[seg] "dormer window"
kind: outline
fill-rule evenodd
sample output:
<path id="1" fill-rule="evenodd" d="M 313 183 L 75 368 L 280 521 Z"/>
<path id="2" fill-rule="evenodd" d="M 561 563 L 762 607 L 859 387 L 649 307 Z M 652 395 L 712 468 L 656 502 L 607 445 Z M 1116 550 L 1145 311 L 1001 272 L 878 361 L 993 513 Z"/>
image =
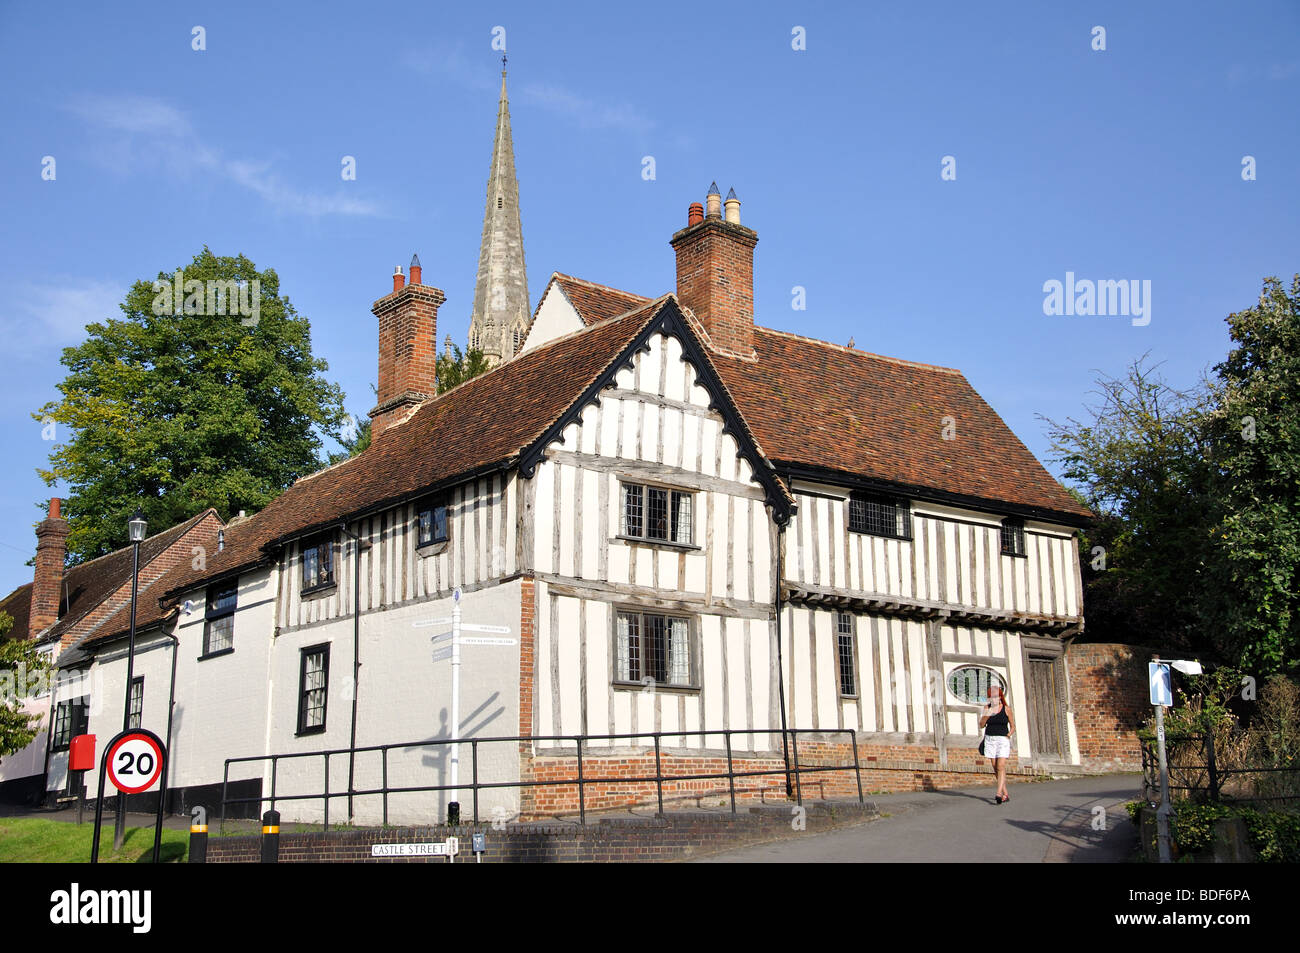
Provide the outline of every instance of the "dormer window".
<path id="1" fill-rule="evenodd" d="M 304 592 L 334 585 L 333 562 L 334 539 L 332 532 L 305 539 L 302 545 L 302 587 Z"/>
<path id="2" fill-rule="evenodd" d="M 1022 557 L 1026 556 L 1026 552 L 1024 528 L 1024 522 L 1021 518 L 1008 517 L 1001 523 L 1001 553 L 1005 555 Z"/>
<path id="3" fill-rule="evenodd" d="M 498 202 L 497 206 L 498 210 L 503 209 L 503 197 L 498 196 Z"/>
<path id="4" fill-rule="evenodd" d="M 849 503 L 849 529 L 855 532 L 901 539 L 912 539 L 910 505 L 907 500 L 879 495 L 856 492 L 851 495 Z"/>

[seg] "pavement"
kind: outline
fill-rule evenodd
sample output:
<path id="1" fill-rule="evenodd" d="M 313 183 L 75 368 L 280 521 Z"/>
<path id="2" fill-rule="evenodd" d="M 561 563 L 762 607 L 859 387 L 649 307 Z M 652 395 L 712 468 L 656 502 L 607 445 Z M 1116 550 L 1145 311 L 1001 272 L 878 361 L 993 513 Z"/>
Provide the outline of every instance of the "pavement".
<path id="1" fill-rule="evenodd" d="M 709 863 L 908 862 L 1123 863 L 1134 858 L 1137 833 L 1123 805 L 1140 797 L 1142 779 L 1136 773 L 1019 783 L 1009 782 L 1010 801 L 995 805 L 992 785 L 868 797 L 881 810 L 881 818 L 826 833 L 810 833 L 770 843 L 714 854 L 693 861 Z"/>

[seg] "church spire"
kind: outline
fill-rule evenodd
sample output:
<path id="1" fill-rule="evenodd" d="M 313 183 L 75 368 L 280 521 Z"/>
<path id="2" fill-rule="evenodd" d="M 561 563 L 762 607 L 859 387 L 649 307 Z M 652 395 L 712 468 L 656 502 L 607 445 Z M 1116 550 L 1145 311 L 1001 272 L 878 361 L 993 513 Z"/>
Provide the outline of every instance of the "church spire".
<path id="1" fill-rule="evenodd" d="M 470 346 L 482 350 L 492 364 L 511 359 L 519 347 L 528 324 L 529 304 L 506 80 L 506 60 L 503 55 L 499 104 L 492 159 L 489 173 L 479 261 L 470 327 Z"/>

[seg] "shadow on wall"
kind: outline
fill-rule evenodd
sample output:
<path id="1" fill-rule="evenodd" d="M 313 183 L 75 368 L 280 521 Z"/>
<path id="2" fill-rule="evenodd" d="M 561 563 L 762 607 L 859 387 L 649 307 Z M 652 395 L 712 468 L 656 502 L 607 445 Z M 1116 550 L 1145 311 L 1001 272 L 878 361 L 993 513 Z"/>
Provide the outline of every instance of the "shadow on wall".
<path id="1" fill-rule="evenodd" d="M 1106 770 L 1140 770 L 1141 755 L 1136 733 L 1150 713 L 1146 666 L 1154 650 L 1146 646 L 1111 643 L 1074 643 L 1069 649 L 1071 700 L 1083 767 Z"/>

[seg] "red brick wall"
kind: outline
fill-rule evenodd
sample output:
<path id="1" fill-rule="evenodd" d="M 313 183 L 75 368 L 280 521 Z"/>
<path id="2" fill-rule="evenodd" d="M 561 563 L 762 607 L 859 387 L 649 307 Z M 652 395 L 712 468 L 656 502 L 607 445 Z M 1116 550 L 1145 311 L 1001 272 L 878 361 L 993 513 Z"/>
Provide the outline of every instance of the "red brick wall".
<path id="1" fill-rule="evenodd" d="M 749 812 L 742 809 L 734 816 L 728 813 L 695 813 L 627 821 L 622 818 L 581 826 L 571 824 L 508 826 L 500 830 L 485 826 L 403 828 L 307 833 L 281 833 L 279 862 L 446 863 L 442 858 L 371 858 L 371 844 L 440 842 L 456 835 L 461 845 L 457 862 L 474 862 L 471 834 L 477 829 L 487 835 L 483 862 L 648 862 L 670 860 L 833 829 L 875 817 L 878 813 L 873 805 L 853 803 L 829 806 L 807 805 L 802 825 L 795 827 L 792 808 L 786 804 Z M 208 840 L 207 863 L 255 863 L 260 859 L 260 838 L 253 836 L 213 836 Z"/>
<path id="2" fill-rule="evenodd" d="M 533 731 L 534 694 L 535 688 L 536 583 L 532 577 L 524 577 L 521 581 L 521 594 L 519 696 L 519 736 L 531 736 Z M 531 743 L 519 742 L 520 781 L 532 780 Z M 521 812 L 530 814 L 533 809 L 532 788 L 520 788 Z"/>
<path id="3" fill-rule="evenodd" d="M 165 573 L 182 564 L 190 564 L 198 555 L 193 550 L 199 546 L 205 559 L 217 552 L 217 533 L 221 524 L 215 513 L 209 513 L 151 561 L 139 568 L 137 616 L 142 619 L 146 618 L 145 599 L 157 600 L 163 593 L 152 588 L 154 583 Z M 107 635 L 112 633 L 95 631 L 109 617 L 131 603 L 131 577 L 128 573 L 121 586 L 61 636 L 60 651 L 91 633 Z"/>
<path id="4" fill-rule="evenodd" d="M 991 763 L 972 748 L 949 749 L 947 765 L 942 765 L 936 748 L 913 745 L 884 745 L 858 743 L 858 765 L 864 794 L 927 790 L 995 783 Z M 656 803 L 656 757 L 650 752 L 603 757 L 583 751 L 583 800 L 587 810 L 599 811 Z M 727 757 L 711 753 L 701 757 L 661 754 L 659 761 L 662 775 L 724 775 L 716 778 L 663 781 L 665 809 L 728 802 Z M 801 773 L 800 782 L 805 800 L 857 798 L 858 790 L 852 748 L 848 743 L 799 740 L 797 758 L 801 767 L 835 767 L 842 770 Z M 760 757 L 732 755 L 735 772 L 772 772 L 735 780 L 737 801 L 785 801 L 784 759 L 778 754 Z M 524 820 L 578 812 L 579 805 L 577 784 L 553 784 L 534 787 L 521 812 Z M 571 781 L 577 778 L 576 756 L 538 756 L 531 759 L 529 778 L 539 781 Z M 1008 774 L 1027 775 L 1033 772 L 1021 768 L 1014 754 L 1008 765 Z M 591 778 L 618 779 L 590 782 Z"/>
<path id="5" fill-rule="evenodd" d="M 757 235 L 747 228 L 717 219 L 708 219 L 701 223 L 678 232 L 671 241 L 676 253 L 677 295 L 680 302 L 693 311 L 717 349 L 742 357 L 752 357 L 754 317 L 753 290 L 753 250 L 757 242 Z"/>
<path id="6" fill-rule="evenodd" d="M 1075 643 L 1068 648 L 1066 659 L 1075 727 L 1082 766 L 1099 771 L 1141 770 L 1140 748 L 1135 732 L 1151 711 L 1145 667 L 1152 653 L 1145 648 L 1109 643 L 1083 644 Z"/>
<path id="7" fill-rule="evenodd" d="M 408 285 L 376 302 L 372 309 L 378 320 L 378 408 L 384 408 L 390 402 L 408 393 L 436 395 L 436 325 L 438 308 L 446 299 L 438 288 L 421 285 Z M 408 414 L 409 406 L 397 406 L 373 416 L 372 429 L 375 436 Z"/>

